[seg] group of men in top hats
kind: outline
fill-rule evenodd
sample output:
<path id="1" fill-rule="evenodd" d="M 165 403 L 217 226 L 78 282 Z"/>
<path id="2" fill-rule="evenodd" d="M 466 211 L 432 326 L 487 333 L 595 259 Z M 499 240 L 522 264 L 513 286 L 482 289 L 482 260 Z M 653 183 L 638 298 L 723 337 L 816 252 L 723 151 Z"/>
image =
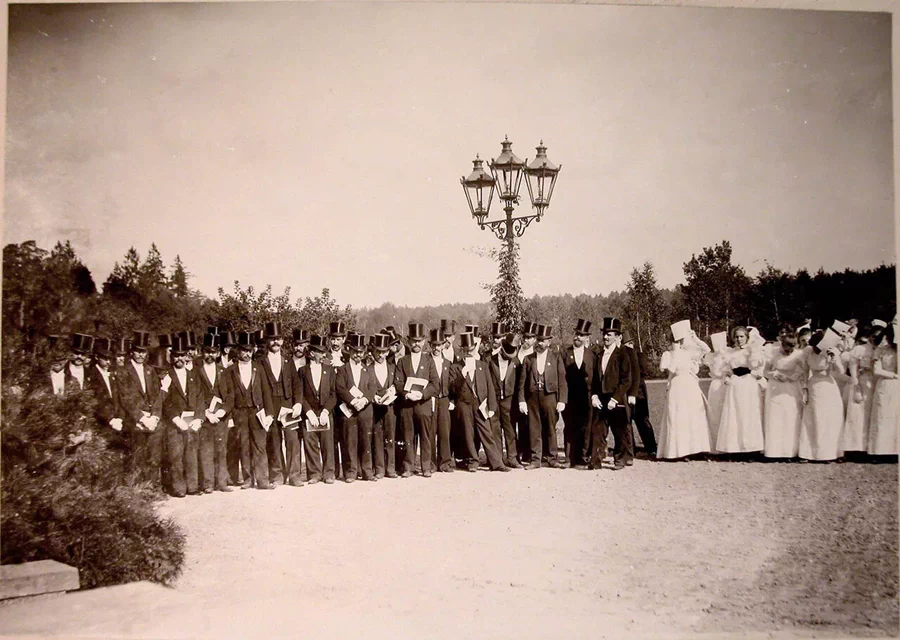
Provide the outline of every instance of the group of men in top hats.
<path id="1" fill-rule="evenodd" d="M 478 470 L 481 448 L 491 470 L 571 465 L 598 469 L 607 453 L 608 431 L 615 437 L 614 466 L 617 470 L 632 463 L 633 445 L 629 421 L 634 416 L 648 452 L 655 449 L 640 374 L 646 364 L 623 336 L 618 318 L 603 318 L 601 350 L 590 349 L 591 322 L 578 319 L 573 344 L 562 350 L 551 348 L 552 329 L 526 321 L 521 340 L 500 322 L 491 323 L 490 342 L 483 344 L 476 324 L 457 334 L 456 322 L 446 321 L 429 332 L 421 323 L 411 323 L 404 338 L 391 326 L 370 337 L 348 332 L 343 322 L 331 322 L 327 337 L 294 328 L 288 351 L 281 322 L 267 322 L 261 332 L 234 332 L 211 327 L 198 343 L 193 331 L 159 335 L 154 349 L 148 331 L 135 331 L 129 343 L 75 333 L 64 357 L 61 339 L 54 347 L 47 389 L 58 396 L 89 387 L 97 399 L 97 418 L 127 451 L 131 469 L 142 479 L 175 495 L 230 491 L 232 486 L 272 489 L 276 484 L 331 483 L 342 476 L 346 482 L 412 475 L 417 469 L 424 477 L 458 468 Z M 564 417 L 565 462 L 558 460 L 556 429 L 560 414 Z"/>

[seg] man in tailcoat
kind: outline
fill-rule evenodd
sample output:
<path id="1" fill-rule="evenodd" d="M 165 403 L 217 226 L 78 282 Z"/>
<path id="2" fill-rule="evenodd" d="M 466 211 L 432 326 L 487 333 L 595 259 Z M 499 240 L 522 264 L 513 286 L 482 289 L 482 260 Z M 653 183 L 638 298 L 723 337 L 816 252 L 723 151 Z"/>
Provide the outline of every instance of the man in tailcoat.
<path id="1" fill-rule="evenodd" d="M 344 449 L 348 457 L 348 464 L 345 473 L 345 482 L 352 483 L 361 475 L 365 481 L 376 481 L 373 463 L 372 443 L 373 431 L 373 402 L 377 387 L 374 372 L 362 361 L 366 351 L 366 337 L 356 333 L 349 335 L 346 344 L 349 358 L 335 373 L 335 385 L 339 410 L 343 415 L 343 420 L 345 445 Z"/>
<path id="2" fill-rule="evenodd" d="M 627 398 L 630 411 L 630 417 L 634 422 L 640 436 L 645 453 L 651 457 L 656 457 L 657 445 L 655 435 L 650 419 L 645 376 L 649 369 L 649 363 L 644 352 L 635 346 L 633 338 L 629 332 L 625 331 L 622 337 L 622 343 L 631 360 L 631 384 Z"/>
<path id="3" fill-rule="evenodd" d="M 244 473 L 241 486 L 244 490 L 254 486 L 261 490 L 275 489 L 269 481 L 267 447 L 267 433 L 274 421 L 275 412 L 268 386 L 263 383 L 265 373 L 258 361 L 252 360 L 256 345 L 253 334 L 241 331 L 237 334 L 238 361 L 228 369 L 228 383 L 233 395 L 234 402 L 231 414 L 239 437 L 241 465 Z"/>
<path id="4" fill-rule="evenodd" d="M 394 385 L 395 364 L 388 359 L 391 336 L 385 333 L 374 334 L 372 341 L 372 352 L 373 362 L 371 369 L 375 384 L 375 393 L 373 405 L 373 445 L 375 478 L 380 479 L 386 477 L 397 478 L 395 453 L 396 423 L 395 406 L 397 397 Z"/>
<path id="5" fill-rule="evenodd" d="M 455 467 L 453 455 L 451 448 L 451 402 L 449 396 L 450 372 L 452 363 L 443 356 L 444 337 L 439 329 L 431 329 L 430 336 L 431 354 L 439 381 L 437 392 L 434 397 L 434 406 L 436 429 L 436 441 L 433 446 L 434 454 L 434 464 L 439 472 L 453 472 Z"/>
<path id="6" fill-rule="evenodd" d="M 127 444 L 123 432 L 124 425 L 121 417 L 116 380 L 116 373 L 111 366 L 114 357 L 112 353 L 113 345 L 109 338 L 97 338 L 94 343 L 94 365 L 88 368 L 86 375 L 86 387 L 92 394 L 96 402 L 95 417 L 98 423 L 109 430 L 103 434 L 111 447 L 127 451 Z"/>
<path id="7" fill-rule="evenodd" d="M 202 350 L 202 360 L 194 369 L 201 388 L 204 420 L 200 432 L 200 464 L 202 479 L 202 489 L 204 493 L 210 493 L 214 490 L 226 492 L 233 491 L 228 485 L 227 447 L 229 432 L 234 430 L 232 417 L 233 395 L 229 385 L 227 370 L 217 359 L 219 348 L 219 341 L 226 335 L 208 333 L 204 336 Z"/>
<path id="8" fill-rule="evenodd" d="M 617 318 L 605 317 L 603 321 L 603 347 L 596 359 L 591 398 L 592 405 L 595 410 L 592 421 L 592 447 L 591 468 L 600 469 L 602 460 L 606 457 L 609 430 L 612 429 L 615 440 L 614 451 L 614 470 L 620 470 L 633 462 L 633 437 L 629 422 L 626 408 L 628 391 L 631 386 L 631 359 L 618 345 L 618 337 L 621 332 L 621 323 Z"/>
<path id="9" fill-rule="evenodd" d="M 526 469 L 537 469 L 541 467 L 541 457 L 545 442 L 547 453 L 545 461 L 549 467 L 558 467 L 556 426 L 559 420 L 559 413 L 565 409 L 568 396 L 568 389 L 564 362 L 560 354 L 549 348 L 553 336 L 550 326 L 537 325 L 535 331 L 536 340 L 533 353 L 526 356 L 523 363 L 517 396 L 520 411 L 527 417 L 529 438 Z"/>
<path id="10" fill-rule="evenodd" d="M 298 372 L 302 381 L 302 411 L 308 423 L 304 427 L 304 440 L 309 484 L 315 484 L 323 480 L 327 484 L 333 484 L 335 479 L 334 439 L 335 435 L 333 415 L 336 405 L 336 383 L 333 367 L 326 361 L 327 351 L 326 341 L 321 335 L 311 335 L 308 351 L 310 362 Z"/>
<path id="11" fill-rule="evenodd" d="M 302 480 L 299 423 L 284 428 L 285 421 L 289 423 L 300 417 L 302 408 L 300 378 L 295 373 L 293 360 L 284 353 L 283 348 L 284 343 L 281 322 L 273 321 L 265 323 L 264 333 L 266 337 L 267 351 L 266 357 L 259 360 L 265 374 L 263 381 L 271 397 L 275 419 L 268 432 L 267 445 L 267 452 L 269 464 L 269 481 L 277 485 L 286 483 L 292 486 L 302 486 Z M 283 441 L 287 454 L 287 461 L 282 447 Z"/>
<path id="12" fill-rule="evenodd" d="M 514 343 L 514 334 L 508 334 L 501 342 L 500 352 L 491 356 L 490 366 L 496 394 L 498 401 L 498 413 L 492 420 L 499 418 L 501 436 L 497 438 L 498 448 L 504 440 L 506 454 L 503 460 L 505 465 L 512 468 L 523 468 L 518 459 L 516 428 L 519 416 L 519 409 L 516 401 L 519 379 L 521 372 L 521 365 L 516 354 L 518 349 Z"/>
<path id="13" fill-rule="evenodd" d="M 592 415 L 592 407 L 590 397 L 595 366 L 594 355 L 587 343 L 591 330 L 592 322 L 578 318 L 574 332 L 573 344 L 566 348 L 564 359 L 568 389 L 568 402 L 563 413 L 565 457 L 568 464 L 578 467 L 586 466 L 589 455 L 590 432 Z"/>
<path id="14" fill-rule="evenodd" d="M 203 394 L 200 383 L 195 376 L 194 372 L 187 369 L 186 364 L 189 359 L 188 342 L 184 337 L 177 336 L 172 340 L 171 363 L 167 371 L 168 376 L 171 380 L 168 391 L 163 400 L 162 413 L 172 494 L 178 498 L 199 493 L 199 432 L 202 427 L 203 405 Z"/>
<path id="15" fill-rule="evenodd" d="M 401 477 L 411 477 L 415 464 L 415 436 L 418 432 L 421 445 L 421 460 L 423 476 L 430 477 L 432 464 L 431 444 L 434 440 L 434 414 L 431 401 L 438 391 L 439 381 L 432 356 L 424 352 L 426 338 L 424 325 L 410 322 L 408 338 L 411 352 L 399 360 L 395 370 L 395 384 L 400 412 L 400 426 L 406 446 L 403 452 Z M 407 379 L 414 377 L 427 382 L 406 389 Z"/>

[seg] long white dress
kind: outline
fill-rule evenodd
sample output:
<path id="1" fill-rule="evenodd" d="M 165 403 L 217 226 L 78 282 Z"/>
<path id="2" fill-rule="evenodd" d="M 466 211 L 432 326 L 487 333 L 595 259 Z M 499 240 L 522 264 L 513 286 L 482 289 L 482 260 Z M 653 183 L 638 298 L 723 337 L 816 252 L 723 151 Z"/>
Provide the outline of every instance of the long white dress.
<path id="1" fill-rule="evenodd" d="M 837 383 L 832 375 L 837 365 L 829 361 L 825 352 L 816 353 L 810 345 L 804 349 L 806 355 L 804 362 L 809 375 L 806 385 L 808 390 L 808 400 L 803 411 L 799 448 L 799 458 L 823 461 L 834 460 L 842 456 L 843 403 Z"/>
<path id="2" fill-rule="evenodd" d="M 844 413 L 842 417 L 846 418 L 846 411 L 852 390 L 851 377 L 849 371 L 851 356 L 850 350 L 844 350 L 839 352 L 839 357 L 836 361 L 836 366 L 832 374 L 838 386 L 842 400 Z"/>
<path id="3" fill-rule="evenodd" d="M 900 379 L 888 378 L 877 376 L 877 381 L 875 385 L 867 449 L 868 453 L 874 455 L 898 455 L 898 434 L 900 434 Z M 897 373 L 897 350 L 887 345 L 881 345 L 875 352 L 876 359 L 882 369 L 889 372 Z"/>
<path id="4" fill-rule="evenodd" d="M 707 394 L 707 415 L 710 433 L 710 443 L 714 444 L 716 440 L 727 389 L 724 378 L 731 372 L 725 352 L 710 352 L 703 358 L 709 369 L 711 381 Z"/>
<path id="5" fill-rule="evenodd" d="M 726 453 L 756 452 L 764 449 L 764 436 L 762 422 L 762 413 L 763 409 L 760 383 L 756 375 L 761 375 L 765 359 L 763 354 L 758 347 L 745 346 L 732 349 L 727 356 L 731 369 L 742 367 L 750 369 L 752 373 L 742 376 L 732 375 L 729 379 L 721 419 L 719 424 L 715 446 L 716 451 Z"/>
<path id="6" fill-rule="evenodd" d="M 780 349 L 778 353 L 773 353 L 766 367 L 766 376 L 768 380 L 765 399 L 764 436 L 764 456 L 770 458 L 796 458 L 799 451 L 799 442 L 803 411 L 802 390 L 807 373 L 804 364 L 805 353 L 801 350 L 796 350 L 789 354 L 784 354 Z M 777 371 L 784 380 L 777 380 L 774 376 Z"/>
<path id="7" fill-rule="evenodd" d="M 664 353 L 661 360 L 661 368 L 669 372 L 667 400 L 658 440 L 657 458 L 675 459 L 698 453 L 709 452 L 711 447 L 705 402 L 698 380 L 699 365 L 703 354 L 699 351 L 676 346 L 673 350 Z"/>
<path id="8" fill-rule="evenodd" d="M 843 432 L 843 451 L 861 452 L 867 450 L 868 434 L 876 380 L 873 372 L 874 358 L 874 347 L 867 342 L 854 347 L 850 352 L 849 366 L 851 377 L 857 379 L 857 384 L 850 383 L 844 393 L 845 417 Z M 860 403 L 854 398 L 857 385 L 863 397 Z"/>

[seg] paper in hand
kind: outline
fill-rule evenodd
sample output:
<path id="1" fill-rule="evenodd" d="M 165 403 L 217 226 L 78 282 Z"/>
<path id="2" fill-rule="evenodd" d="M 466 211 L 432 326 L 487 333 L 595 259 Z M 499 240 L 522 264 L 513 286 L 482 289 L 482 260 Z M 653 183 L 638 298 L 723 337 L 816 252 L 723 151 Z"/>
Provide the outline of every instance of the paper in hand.
<path id="1" fill-rule="evenodd" d="M 352 411 L 346 404 L 342 402 L 339 406 L 340 411 L 347 417 L 349 418 L 353 415 Z"/>
<path id="2" fill-rule="evenodd" d="M 404 391 L 408 392 L 412 390 L 423 391 L 428 384 L 428 380 L 427 379 L 410 376 L 406 379 L 406 383 L 404 387 Z"/>
<path id="3" fill-rule="evenodd" d="M 215 413 L 217 404 L 222 404 L 222 399 L 215 395 L 211 400 L 208 410 L 211 413 Z"/>
<path id="4" fill-rule="evenodd" d="M 359 390 L 357 386 L 354 385 L 349 391 L 352 396 L 354 399 L 359 398 L 364 396 L 364 394 Z"/>
<path id="5" fill-rule="evenodd" d="M 487 403 L 487 399 L 486 399 L 481 402 L 481 403 L 478 408 L 479 411 L 485 419 L 489 419 L 488 412 Z"/>
<path id="6" fill-rule="evenodd" d="M 255 414 L 261 425 L 265 425 L 265 422 L 266 414 L 264 409 L 261 409 Z"/>
<path id="7" fill-rule="evenodd" d="M 194 417 L 194 411 L 183 411 L 180 416 L 182 419 L 186 420 L 190 419 Z"/>

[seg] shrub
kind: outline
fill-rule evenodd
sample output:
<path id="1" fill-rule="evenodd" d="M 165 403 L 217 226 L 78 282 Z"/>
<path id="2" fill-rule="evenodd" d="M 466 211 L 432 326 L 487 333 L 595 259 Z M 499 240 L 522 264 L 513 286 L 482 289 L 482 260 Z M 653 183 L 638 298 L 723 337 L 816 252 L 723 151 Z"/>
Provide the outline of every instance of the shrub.
<path id="1" fill-rule="evenodd" d="M 83 589 L 140 580 L 169 584 L 180 575 L 184 559 L 185 537 L 173 520 L 159 518 L 154 505 L 155 493 L 125 475 L 123 453 L 107 442 L 107 435 L 93 417 L 93 399 L 87 391 L 63 399 L 39 390 L 27 392 L 24 385 L 35 381 L 38 369 L 26 366 L 8 378 L 4 366 L 2 442 L 3 481 L 0 514 L 0 563 L 17 563 L 50 558 L 79 568 Z"/>

